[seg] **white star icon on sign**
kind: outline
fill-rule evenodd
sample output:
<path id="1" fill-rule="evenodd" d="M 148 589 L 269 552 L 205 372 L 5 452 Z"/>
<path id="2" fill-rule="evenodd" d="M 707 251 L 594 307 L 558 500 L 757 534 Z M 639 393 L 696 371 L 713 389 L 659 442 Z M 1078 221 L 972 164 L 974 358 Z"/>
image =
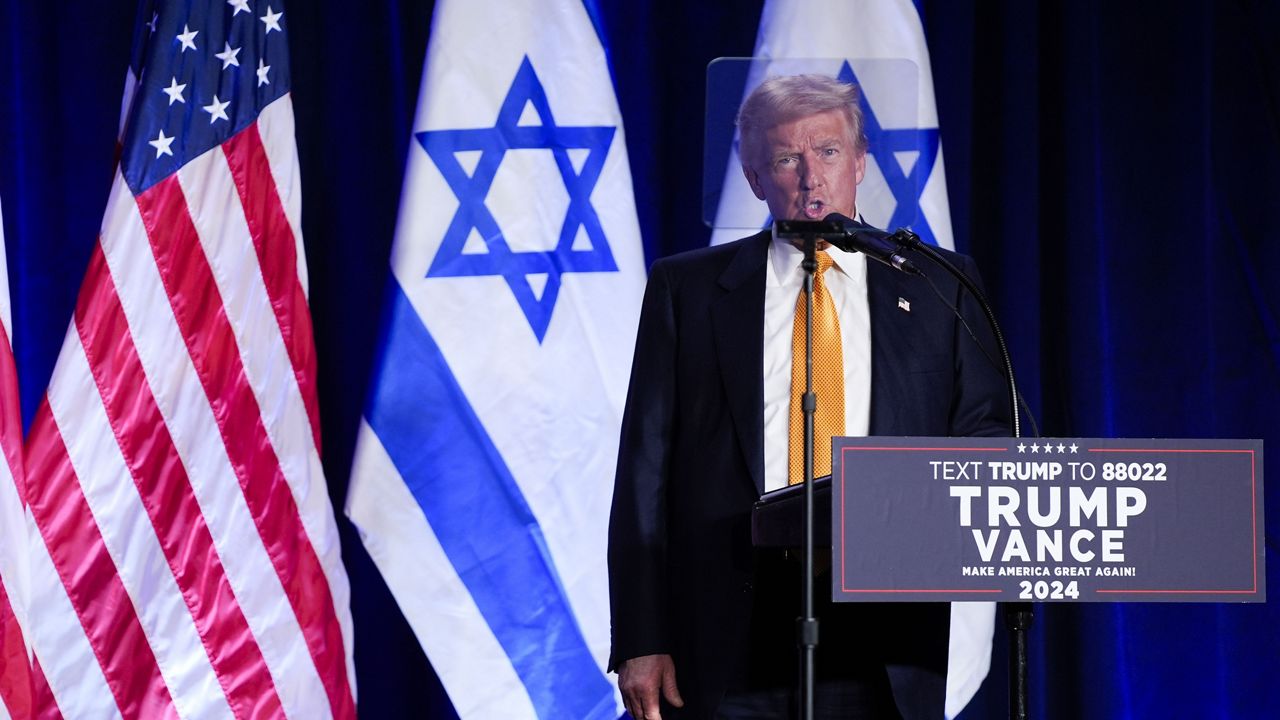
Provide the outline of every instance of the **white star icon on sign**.
<path id="1" fill-rule="evenodd" d="M 248 6 L 248 0 L 227 0 L 227 5 L 234 7 L 233 18 L 241 12 L 251 12 Z"/>
<path id="2" fill-rule="evenodd" d="M 1065 445 L 1061 443 L 1060 442 L 1057 446 L 1057 451 L 1060 455 L 1061 454 L 1065 453 L 1066 449 Z"/>
<path id="3" fill-rule="evenodd" d="M 181 52 L 185 52 L 187 49 L 196 50 L 197 48 L 194 42 L 194 38 L 198 35 L 198 31 L 191 31 L 188 26 L 189 25 L 184 24 L 184 32 L 175 37 L 177 40 L 181 42 L 182 46 Z"/>
<path id="4" fill-rule="evenodd" d="M 166 137 L 162 128 L 157 139 L 147 143 L 156 148 L 156 160 L 163 155 L 173 156 L 171 145 L 175 138 L 173 137 Z"/>
<path id="5" fill-rule="evenodd" d="M 279 19 L 283 16 L 282 12 L 273 13 L 271 6 L 269 4 L 265 15 L 259 18 L 265 24 L 266 28 L 265 34 L 269 35 L 272 30 L 282 31 L 279 25 Z"/>
<path id="6" fill-rule="evenodd" d="M 1030 445 L 1031 451 L 1033 453 L 1039 453 L 1040 448 L 1038 444 L 1034 443 Z"/>
<path id="7" fill-rule="evenodd" d="M 1024 443 L 1020 443 L 1017 447 L 1019 453 L 1024 453 L 1026 448 L 1026 446 Z"/>
<path id="8" fill-rule="evenodd" d="M 1078 445 L 1074 443 L 1070 445 L 1070 449 L 1072 454 L 1076 454 L 1078 449 Z"/>
<path id="9" fill-rule="evenodd" d="M 210 105 L 203 106 L 203 109 L 211 114 L 210 124 L 212 124 L 218 119 L 229 120 L 226 109 L 230 101 L 224 101 L 220 102 L 218 96 L 214 94 L 213 101 Z"/>
<path id="10" fill-rule="evenodd" d="M 1046 453 L 1052 453 L 1052 451 L 1053 447 L 1051 443 L 1046 442 L 1044 445 L 1044 449 Z"/>
<path id="11" fill-rule="evenodd" d="M 256 71 L 257 79 L 258 80 L 257 85 L 261 86 L 265 84 L 270 84 L 267 74 L 272 67 L 265 65 L 263 60 L 260 58 L 258 67 Z"/>
<path id="12" fill-rule="evenodd" d="M 176 102 L 186 103 L 182 93 L 187 84 L 178 84 L 173 76 L 170 86 L 166 88 L 162 88 L 162 92 L 169 96 L 169 100 L 168 104 L 171 105 Z"/>
<path id="13" fill-rule="evenodd" d="M 223 65 L 222 69 L 226 69 L 230 66 L 239 66 L 237 56 L 241 48 L 231 48 L 229 42 L 225 44 L 225 48 L 223 52 L 213 55 L 217 58 L 223 61 Z"/>

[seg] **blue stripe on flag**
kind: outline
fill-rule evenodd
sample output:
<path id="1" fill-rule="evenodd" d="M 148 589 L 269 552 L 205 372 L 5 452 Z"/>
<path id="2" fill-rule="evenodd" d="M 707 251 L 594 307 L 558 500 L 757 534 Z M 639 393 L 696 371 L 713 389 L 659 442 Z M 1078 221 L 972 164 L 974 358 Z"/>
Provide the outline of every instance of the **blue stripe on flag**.
<path id="1" fill-rule="evenodd" d="M 583 0 L 584 7 L 592 23 L 602 47 L 607 55 L 609 50 L 607 38 L 601 13 L 598 4 L 595 0 Z M 610 71 L 612 76 L 611 63 L 610 65 Z M 614 84 L 616 87 L 616 80 Z"/>
<path id="2" fill-rule="evenodd" d="M 442 353 L 393 277 L 388 302 L 390 320 L 376 367 L 366 417 L 420 506 L 435 535 L 526 688 L 539 718 L 616 718 L 614 692 L 589 651 L 563 589 L 539 525 L 510 472 L 453 375 Z"/>

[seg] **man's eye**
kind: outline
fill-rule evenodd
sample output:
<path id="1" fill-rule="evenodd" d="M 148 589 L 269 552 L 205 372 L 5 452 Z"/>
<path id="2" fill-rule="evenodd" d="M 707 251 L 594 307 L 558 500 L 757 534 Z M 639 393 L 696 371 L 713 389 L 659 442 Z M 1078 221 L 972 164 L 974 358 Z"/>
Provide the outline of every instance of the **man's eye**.
<path id="1" fill-rule="evenodd" d="M 823 155 L 828 157 L 833 156 L 838 154 L 838 149 L 834 148 L 827 148 L 823 150 Z"/>

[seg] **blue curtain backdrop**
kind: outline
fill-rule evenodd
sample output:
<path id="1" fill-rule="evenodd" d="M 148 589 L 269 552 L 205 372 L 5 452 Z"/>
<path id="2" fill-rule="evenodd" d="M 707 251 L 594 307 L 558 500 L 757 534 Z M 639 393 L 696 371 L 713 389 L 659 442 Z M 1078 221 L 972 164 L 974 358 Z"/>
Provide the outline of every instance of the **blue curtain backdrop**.
<path id="1" fill-rule="evenodd" d="M 1047 436 L 1184 437 L 1261 437 L 1273 448 L 1280 439 L 1280 47 L 1280 6 L 1261 0 L 1141 3 L 925 2 L 922 6 L 932 57 L 957 246 L 978 258 L 1013 350 L 1021 385 Z M 429 2 L 315 0 L 287 5 L 304 194 L 304 227 L 319 355 L 325 462 L 335 506 L 341 507 L 370 364 L 431 10 Z M 113 167 L 115 134 L 133 19 L 131 3 L 1 1 L 0 16 L 0 179 L 15 317 L 14 340 L 28 423 L 49 377 L 102 216 Z M 1045 718 L 1270 717 L 1280 705 L 1280 602 L 1267 605 L 1042 606 L 1033 632 L 1033 712 Z M 649 2 L 600 2 L 626 129 L 648 259 L 706 244 L 709 233 L 700 221 L 704 71 L 711 58 L 751 54 L 761 2 Z M 454 717 L 432 671 L 351 528 L 344 524 L 344 548 L 353 587 L 360 708 L 365 717 Z M 997 643 L 996 672 L 966 717 L 999 717 L 1004 709 L 1003 651 Z M 1268 551 L 1276 553 L 1280 502 L 1273 491 L 1267 507 Z M 1268 584 L 1280 589 L 1274 560 Z"/>

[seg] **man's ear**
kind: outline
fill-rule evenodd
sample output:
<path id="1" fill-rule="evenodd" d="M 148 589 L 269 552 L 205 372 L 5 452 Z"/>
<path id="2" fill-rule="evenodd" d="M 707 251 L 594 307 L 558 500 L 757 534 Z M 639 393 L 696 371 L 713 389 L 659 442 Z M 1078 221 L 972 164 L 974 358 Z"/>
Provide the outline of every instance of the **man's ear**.
<path id="1" fill-rule="evenodd" d="M 855 185 L 860 185 L 865 176 L 867 157 L 867 153 L 865 151 L 860 152 L 855 162 Z"/>
<path id="2" fill-rule="evenodd" d="M 761 200 L 765 200 L 765 195 L 756 171 L 743 163 L 742 170 L 747 181 L 757 199 Z"/>

